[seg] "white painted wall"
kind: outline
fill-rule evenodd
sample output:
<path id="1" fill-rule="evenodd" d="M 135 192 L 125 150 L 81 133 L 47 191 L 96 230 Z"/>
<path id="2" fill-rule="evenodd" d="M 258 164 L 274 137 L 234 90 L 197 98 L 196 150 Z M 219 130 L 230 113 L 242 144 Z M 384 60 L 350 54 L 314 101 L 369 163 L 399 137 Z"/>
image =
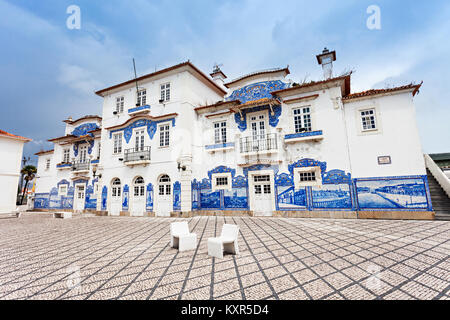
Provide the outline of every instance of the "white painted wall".
<path id="1" fill-rule="evenodd" d="M 12 213 L 16 208 L 16 198 L 20 176 L 21 160 L 23 151 L 24 141 L 0 136 L 0 159 L 2 159 L 2 164 L 0 167 L 0 188 L 2 191 L 0 194 L 0 213 Z"/>
<path id="2" fill-rule="evenodd" d="M 397 94 L 358 101 L 345 103 L 346 120 L 349 139 L 349 145 L 353 178 L 364 178 L 398 176 L 426 175 L 424 160 L 417 127 L 416 115 L 411 92 Z M 359 129 L 361 125 L 358 109 L 375 107 L 377 111 L 377 119 L 380 130 L 372 134 L 360 134 Z M 392 165 L 378 165 L 378 156 L 391 156 Z"/>

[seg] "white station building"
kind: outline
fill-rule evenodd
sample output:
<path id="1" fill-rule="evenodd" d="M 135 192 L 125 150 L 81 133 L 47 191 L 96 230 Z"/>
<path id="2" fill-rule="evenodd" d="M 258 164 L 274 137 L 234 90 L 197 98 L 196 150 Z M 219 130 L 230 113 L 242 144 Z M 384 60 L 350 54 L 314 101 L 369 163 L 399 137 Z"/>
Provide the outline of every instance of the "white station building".
<path id="1" fill-rule="evenodd" d="M 0 157 L 1 161 L 0 176 L 0 188 L 2 191 L 0 194 L 0 214 L 14 212 L 16 208 L 16 203 L 19 180 L 20 180 L 21 163 L 24 144 L 31 141 L 30 139 L 12 134 L 2 130 L 0 130 Z"/>
<path id="2" fill-rule="evenodd" d="M 282 68 L 256 72 L 225 83 L 226 76 L 217 66 L 209 77 L 188 61 L 96 92 L 103 100 L 102 116 L 87 116 L 77 120 L 65 119 L 66 129 L 62 137 L 49 140 L 54 143 L 54 150 L 39 153 L 38 176 L 35 199 L 35 210 L 70 210 L 117 216 L 238 215 L 349 218 L 388 218 L 433 219 L 433 212 L 424 160 L 419 137 L 413 100 L 421 86 L 412 84 L 400 87 L 351 93 L 351 73 L 333 78 L 332 65 L 337 53 L 326 50 L 316 58 L 324 70 L 324 80 L 298 84 L 288 79 L 289 68 Z"/>

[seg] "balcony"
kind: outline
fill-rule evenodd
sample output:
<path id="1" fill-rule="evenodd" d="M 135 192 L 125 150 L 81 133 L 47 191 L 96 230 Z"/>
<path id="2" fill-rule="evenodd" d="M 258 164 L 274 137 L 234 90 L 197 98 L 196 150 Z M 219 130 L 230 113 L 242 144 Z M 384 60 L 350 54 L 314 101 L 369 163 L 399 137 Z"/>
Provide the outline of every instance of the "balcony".
<path id="1" fill-rule="evenodd" d="M 144 166 L 150 163 L 151 157 L 151 148 L 149 147 L 141 147 L 143 148 L 133 149 L 126 149 L 124 152 L 124 164 L 130 166 L 140 165 L 144 165 Z"/>
<path id="2" fill-rule="evenodd" d="M 253 154 L 266 153 L 275 153 L 278 151 L 277 134 L 273 133 L 272 134 L 258 135 L 242 138 L 240 140 L 240 150 L 241 154 L 249 155 Z"/>
<path id="3" fill-rule="evenodd" d="M 322 129 L 318 131 L 306 131 L 293 134 L 286 134 L 284 138 L 286 143 L 292 143 L 310 141 L 319 141 L 324 139 L 323 133 Z"/>
<path id="4" fill-rule="evenodd" d="M 58 164 L 57 165 L 57 169 L 60 170 L 64 170 L 71 169 L 72 167 L 72 163 L 63 162 Z"/>
<path id="5" fill-rule="evenodd" d="M 72 171 L 75 173 L 88 173 L 90 169 L 90 165 L 89 161 L 85 160 L 87 161 L 72 162 Z"/>

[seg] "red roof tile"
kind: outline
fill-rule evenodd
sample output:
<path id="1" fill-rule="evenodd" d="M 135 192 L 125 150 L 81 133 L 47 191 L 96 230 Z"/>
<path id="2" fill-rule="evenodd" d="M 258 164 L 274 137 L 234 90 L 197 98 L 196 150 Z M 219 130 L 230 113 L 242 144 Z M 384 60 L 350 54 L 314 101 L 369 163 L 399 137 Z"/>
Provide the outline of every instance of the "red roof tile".
<path id="1" fill-rule="evenodd" d="M 15 135 L 2 130 L 0 130 L 0 136 L 5 136 L 11 138 L 18 139 L 16 140 L 21 140 L 27 142 L 32 141 L 32 139 L 27 138 L 20 136 Z"/>
<path id="2" fill-rule="evenodd" d="M 350 94 L 344 97 L 343 96 L 343 100 L 348 100 L 365 97 L 394 92 L 412 89 L 414 89 L 413 93 L 413 97 L 414 96 L 418 93 L 420 88 L 422 85 L 422 83 L 417 85 L 415 84 L 411 84 L 403 86 L 391 88 L 379 89 L 373 89 L 361 92 Z"/>

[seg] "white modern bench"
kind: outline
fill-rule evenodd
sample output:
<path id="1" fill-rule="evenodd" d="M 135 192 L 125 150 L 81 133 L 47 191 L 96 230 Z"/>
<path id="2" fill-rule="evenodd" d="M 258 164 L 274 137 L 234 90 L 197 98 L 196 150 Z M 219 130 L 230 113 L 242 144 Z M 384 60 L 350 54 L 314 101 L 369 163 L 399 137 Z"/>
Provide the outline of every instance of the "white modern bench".
<path id="1" fill-rule="evenodd" d="M 208 255 L 214 257 L 222 259 L 224 251 L 230 253 L 235 254 L 235 255 L 239 254 L 238 241 L 239 227 L 236 225 L 224 224 L 222 230 L 221 236 L 216 238 L 208 238 Z"/>
<path id="2" fill-rule="evenodd" d="M 170 224 L 170 229 L 171 239 L 170 246 L 173 248 L 177 248 L 180 252 L 184 251 L 193 250 L 197 247 L 197 235 L 194 233 L 190 233 L 188 223 L 186 222 L 175 222 Z"/>
<path id="3" fill-rule="evenodd" d="M 72 212 L 54 212 L 53 215 L 54 218 L 63 219 L 71 219 L 72 217 Z"/>

